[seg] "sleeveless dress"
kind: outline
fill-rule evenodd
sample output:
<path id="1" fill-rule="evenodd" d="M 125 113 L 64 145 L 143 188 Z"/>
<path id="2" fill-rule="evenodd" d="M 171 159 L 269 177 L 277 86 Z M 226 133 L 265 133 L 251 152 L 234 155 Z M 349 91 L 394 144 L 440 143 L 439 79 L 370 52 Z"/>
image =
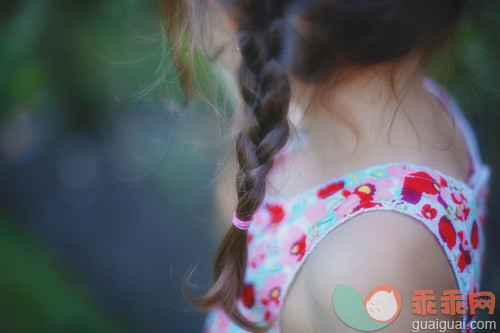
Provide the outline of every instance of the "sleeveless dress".
<path id="1" fill-rule="evenodd" d="M 450 263 L 459 288 L 467 300 L 467 293 L 480 291 L 481 269 L 484 257 L 486 206 L 490 168 L 482 163 L 475 136 L 469 124 L 455 103 L 438 84 L 429 79 L 424 79 L 424 87 L 440 99 L 452 114 L 467 143 L 472 169 L 467 184 L 426 166 L 409 163 L 391 163 L 371 166 L 339 177 L 288 198 L 280 198 L 267 196 L 254 217 L 254 221 L 248 232 L 248 257 L 244 289 L 237 306 L 245 316 L 255 322 L 266 323 L 273 319 L 279 318 L 269 332 L 280 332 L 279 317 L 283 299 L 301 266 L 320 241 L 341 224 L 362 213 L 379 210 L 399 212 L 410 216 L 424 224 L 440 244 Z M 208 314 L 204 329 L 205 333 L 247 332 L 231 321 L 221 309 L 216 309 Z M 462 320 L 467 326 L 461 332 L 471 332 L 470 323 L 473 319 L 465 301 L 465 313 Z M 436 295 L 437 307 L 439 312 L 439 295 Z M 410 306 L 407 300 L 402 306 Z"/>

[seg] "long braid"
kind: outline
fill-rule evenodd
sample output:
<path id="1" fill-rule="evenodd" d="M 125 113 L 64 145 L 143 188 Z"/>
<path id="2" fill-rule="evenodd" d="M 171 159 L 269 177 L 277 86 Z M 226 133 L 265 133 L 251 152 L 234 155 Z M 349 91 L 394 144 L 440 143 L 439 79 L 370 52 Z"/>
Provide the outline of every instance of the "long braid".
<path id="1" fill-rule="evenodd" d="M 289 126 L 287 118 L 290 96 L 290 89 L 287 76 L 280 66 L 277 60 L 265 51 L 266 35 L 262 33 L 252 33 L 242 37 L 240 44 L 243 60 L 239 72 L 239 83 L 244 104 L 242 128 L 237 138 L 236 147 L 238 161 L 240 166 L 237 179 L 238 204 L 236 211 L 238 217 L 244 220 L 250 219 L 260 205 L 265 194 L 266 187 L 265 179 L 272 167 L 275 156 L 287 141 L 289 133 Z M 255 57 L 258 53 L 262 53 Z"/>
<path id="2" fill-rule="evenodd" d="M 238 200 L 235 215 L 242 220 L 250 220 L 263 201 L 266 191 L 266 178 L 273 166 L 275 155 L 286 145 L 289 135 L 288 111 L 291 95 L 288 77 L 279 62 L 284 21 L 281 17 L 284 5 L 282 1 L 267 1 L 249 1 L 249 6 L 254 6 L 252 11 L 255 15 L 240 23 L 238 28 L 239 42 L 242 58 L 238 73 L 238 81 L 242 99 L 244 103 L 241 128 L 236 141 L 236 150 L 239 167 L 236 182 Z M 224 238 L 217 252 L 214 271 L 216 282 L 207 294 L 195 303 L 204 307 L 219 304 L 235 323 L 248 330 L 256 332 L 267 330 L 272 321 L 265 327 L 252 322 L 243 316 L 236 305 L 243 289 L 247 255 L 247 231 L 232 226 Z M 261 17 L 268 13 L 267 19 Z"/>

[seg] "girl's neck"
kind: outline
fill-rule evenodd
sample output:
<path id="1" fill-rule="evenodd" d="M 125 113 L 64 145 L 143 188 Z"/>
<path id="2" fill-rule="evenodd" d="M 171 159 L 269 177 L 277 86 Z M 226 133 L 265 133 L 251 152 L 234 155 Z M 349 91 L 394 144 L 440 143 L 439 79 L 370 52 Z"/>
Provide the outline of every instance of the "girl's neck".
<path id="1" fill-rule="evenodd" d="M 295 85 L 292 86 L 297 106 L 296 111 L 305 110 L 296 127 L 305 132 L 307 140 L 290 155 L 283 174 L 279 172 L 272 175 L 271 187 L 279 189 L 282 194 L 296 193 L 315 184 L 373 165 L 395 162 L 403 162 L 426 165 L 463 181 L 467 179 L 469 168 L 467 147 L 450 114 L 438 98 L 426 90 L 423 85 L 424 75 L 414 72 L 405 76 L 403 71 L 399 73 L 391 85 L 390 75 L 383 75 L 376 71 L 365 71 L 364 74 L 343 82 L 315 99 L 306 98 L 313 95 Z"/>
<path id="2" fill-rule="evenodd" d="M 326 154 L 325 159 L 338 158 L 342 159 L 364 147 L 376 145 L 389 145 L 396 149 L 399 147 L 405 150 L 408 145 L 415 144 L 419 135 L 419 131 L 431 118 L 436 116 L 436 109 L 442 109 L 442 105 L 423 86 L 423 74 L 412 71 L 399 71 L 391 81 L 391 74 L 375 70 L 366 70 L 362 73 L 343 81 L 310 102 L 304 112 L 299 126 L 308 134 L 310 147 Z"/>

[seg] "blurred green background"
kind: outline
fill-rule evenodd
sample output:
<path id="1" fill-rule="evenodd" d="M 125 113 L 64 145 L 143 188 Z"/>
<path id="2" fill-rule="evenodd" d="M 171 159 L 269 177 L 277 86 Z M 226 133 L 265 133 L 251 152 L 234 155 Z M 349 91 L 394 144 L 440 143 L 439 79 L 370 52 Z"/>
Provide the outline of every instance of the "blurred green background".
<path id="1" fill-rule="evenodd" d="M 211 227 L 215 216 L 212 196 L 214 175 L 219 165 L 220 147 L 218 143 L 226 123 L 203 102 L 194 100 L 193 106 L 181 113 L 171 110 L 164 101 L 174 98 L 182 100 L 175 74 L 167 71 L 169 63 L 162 63 L 162 44 L 153 1 L 124 0 L 46 1 L 21 0 L 0 5 L 0 332 L 200 332 L 204 314 L 192 312 L 180 292 L 183 279 L 196 266 L 192 280 L 206 287 L 211 281 L 211 261 L 222 230 Z M 452 54 L 436 75 L 461 105 L 477 132 L 484 160 L 493 170 L 488 231 L 489 242 L 482 289 L 500 294 L 499 236 L 500 196 L 494 189 L 499 185 L 500 154 L 500 2 L 496 0 L 475 1 L 461 28 Z"/>

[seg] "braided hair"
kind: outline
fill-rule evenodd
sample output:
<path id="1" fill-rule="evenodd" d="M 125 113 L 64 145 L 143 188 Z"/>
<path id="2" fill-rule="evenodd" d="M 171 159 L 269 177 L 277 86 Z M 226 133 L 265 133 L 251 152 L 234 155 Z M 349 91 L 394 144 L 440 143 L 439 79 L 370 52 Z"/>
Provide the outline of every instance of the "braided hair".
<path id="1" fill-rule="evenodd" d="M 239 48 L 241 52 L 242 60 L 238 70 L 238 82 L 243 102 L 242 124 L 236 140 L 236 153 L 239 166 L 236 182 L 238 200 L 235 215 L 243 221 L 250 220 L 263 201 L 266 191 L 266 178 L 273 166 L 275 155 L 286 145 L 289 135 L 288 111 L 291 97 L 290 86 L 287 74 L 280 64 L 282 36 L 285 22 L 281 17 L 285 1 L 250 1 L 245 11 L 255 13 L 240 22 L 237 28 Z M 246 329 L 254 331 L 264 331 L 269 327 L 260 327 L 246 319 L 236 307 L 236 301 L 241 296 L 244 280 L 247 255 L 247 231 L 232 226 L 220 245 L 216 256 L 214 273 L 216 282 L 212 289 L 202 298 L 195 302 L 202 306 L 213 305 L 216 301 L 237 324 Z M 233 282 L 229 284 L 224 283 L 229 280 Z"/>

